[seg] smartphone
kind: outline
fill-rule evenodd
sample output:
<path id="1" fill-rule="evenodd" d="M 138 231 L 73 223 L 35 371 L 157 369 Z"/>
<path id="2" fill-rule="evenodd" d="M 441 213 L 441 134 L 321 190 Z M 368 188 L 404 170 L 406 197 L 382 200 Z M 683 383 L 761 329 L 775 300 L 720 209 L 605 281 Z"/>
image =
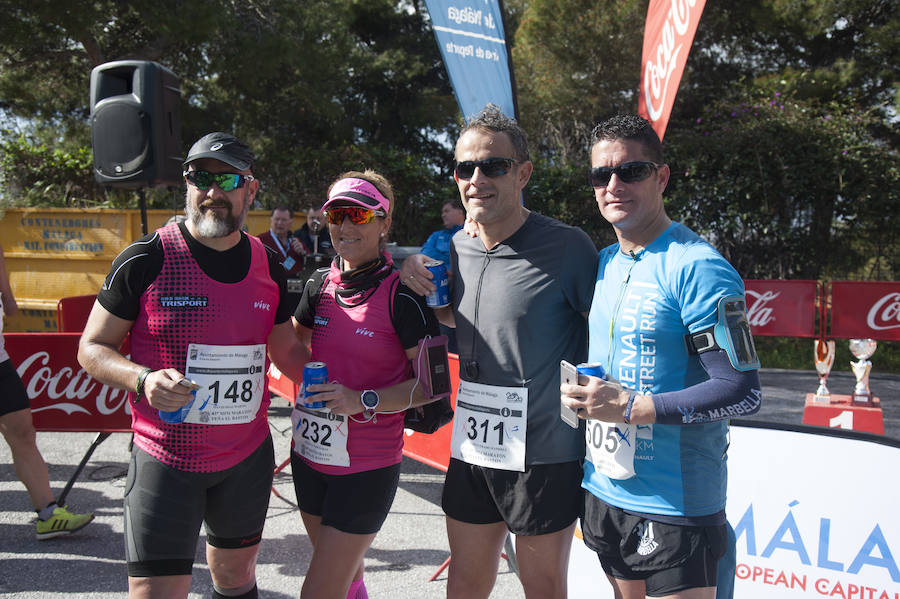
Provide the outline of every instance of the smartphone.
<path id="1" fill-rule="evenodd" d="M 560 384 L 577 384 L 578 380 L 578 374 L 576 366 L 563 359 L 560 363 Z M 578 428 L 579 424 L 579 420 L 576 411 L 563 404 L 561 397 L 560 410 L 560 417 L 564 422 L 573 428 Z"/>
<path id="2" fill-rule="evenodd" d="M 201 386 L 195 382 L 186 378 L 184 378 L 180 380 L 179 379 L 178 384 L 182 386 L 187 387 L 192 391 L 200 390 Z"/>

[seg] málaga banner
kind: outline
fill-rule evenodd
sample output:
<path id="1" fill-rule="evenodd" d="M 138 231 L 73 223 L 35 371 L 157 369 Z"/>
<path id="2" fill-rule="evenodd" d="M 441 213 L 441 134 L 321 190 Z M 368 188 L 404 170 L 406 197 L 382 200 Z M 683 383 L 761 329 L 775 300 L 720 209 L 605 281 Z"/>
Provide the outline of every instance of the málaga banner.
<path id="1" fill-rule="evenodd" d="M 651 0 L 648 10 L 644 36 L 638 113 L 653 123 L 653 128 L 662 140 L 691 46 L 706 0 Z"/>
<path id="2" fill-rule="evenodd" d="M 504 114 L 511 117 L 517 117 L 500 4 L 499 0 L 426 0 L 435 35 L 461 111 L 467 120 L 478 112 L 489 102 L 499 106 Z"/>

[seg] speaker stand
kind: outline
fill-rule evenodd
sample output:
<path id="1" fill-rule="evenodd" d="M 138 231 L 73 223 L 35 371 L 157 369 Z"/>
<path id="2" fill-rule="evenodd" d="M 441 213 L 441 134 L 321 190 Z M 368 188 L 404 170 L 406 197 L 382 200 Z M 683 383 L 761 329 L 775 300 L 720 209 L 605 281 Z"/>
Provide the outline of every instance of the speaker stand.
<path id="1" fill-rule="evenodd" d="M 139 206 L 141 218 L 141 222 L 142 236 L 146 236 L 148 232 L 147 212 L 145 192 L 143 186 L 137 189 L 139 201 Z"/>

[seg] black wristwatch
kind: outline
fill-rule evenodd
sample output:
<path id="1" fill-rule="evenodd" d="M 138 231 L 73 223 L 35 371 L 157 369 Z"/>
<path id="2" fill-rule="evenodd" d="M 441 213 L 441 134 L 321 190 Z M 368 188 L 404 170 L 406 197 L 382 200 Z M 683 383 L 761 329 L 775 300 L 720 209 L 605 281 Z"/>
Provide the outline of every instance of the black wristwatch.
<path id="1" fill-rule="evenodd" d="M 362 392 L 360 398 L 362 404 L 364 408 L 364 413 L 366 417 L 371 418 L 374 414 L 380 400 L 378 393 L 373 390 L 369 389 Z"/>

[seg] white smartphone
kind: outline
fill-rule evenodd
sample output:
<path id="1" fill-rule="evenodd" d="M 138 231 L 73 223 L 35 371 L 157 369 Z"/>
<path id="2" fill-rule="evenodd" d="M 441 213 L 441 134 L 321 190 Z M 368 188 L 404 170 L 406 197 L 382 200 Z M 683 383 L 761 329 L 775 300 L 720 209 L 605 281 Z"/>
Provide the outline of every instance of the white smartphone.
<path id="1" fill-rule="evenodd" d="M 200 390 L 200 385 L 193 381 L 184 377 L 183 379 L 179 380 L 178 384 L 182 386 L 187 387 L 192 391 Z"/>
<path id="2" fill-rule="evenodd" d="M 578 380 L 578 373 L 576 367 L 565 360 L 560 361 L 560 384 L 577 384 Z M 561 396 L 560 405 L 560 417 L 564 422 L 573 428 L 578 428 L 579 424 L 579 420 L 576 411 L 563 404 Z"/>

